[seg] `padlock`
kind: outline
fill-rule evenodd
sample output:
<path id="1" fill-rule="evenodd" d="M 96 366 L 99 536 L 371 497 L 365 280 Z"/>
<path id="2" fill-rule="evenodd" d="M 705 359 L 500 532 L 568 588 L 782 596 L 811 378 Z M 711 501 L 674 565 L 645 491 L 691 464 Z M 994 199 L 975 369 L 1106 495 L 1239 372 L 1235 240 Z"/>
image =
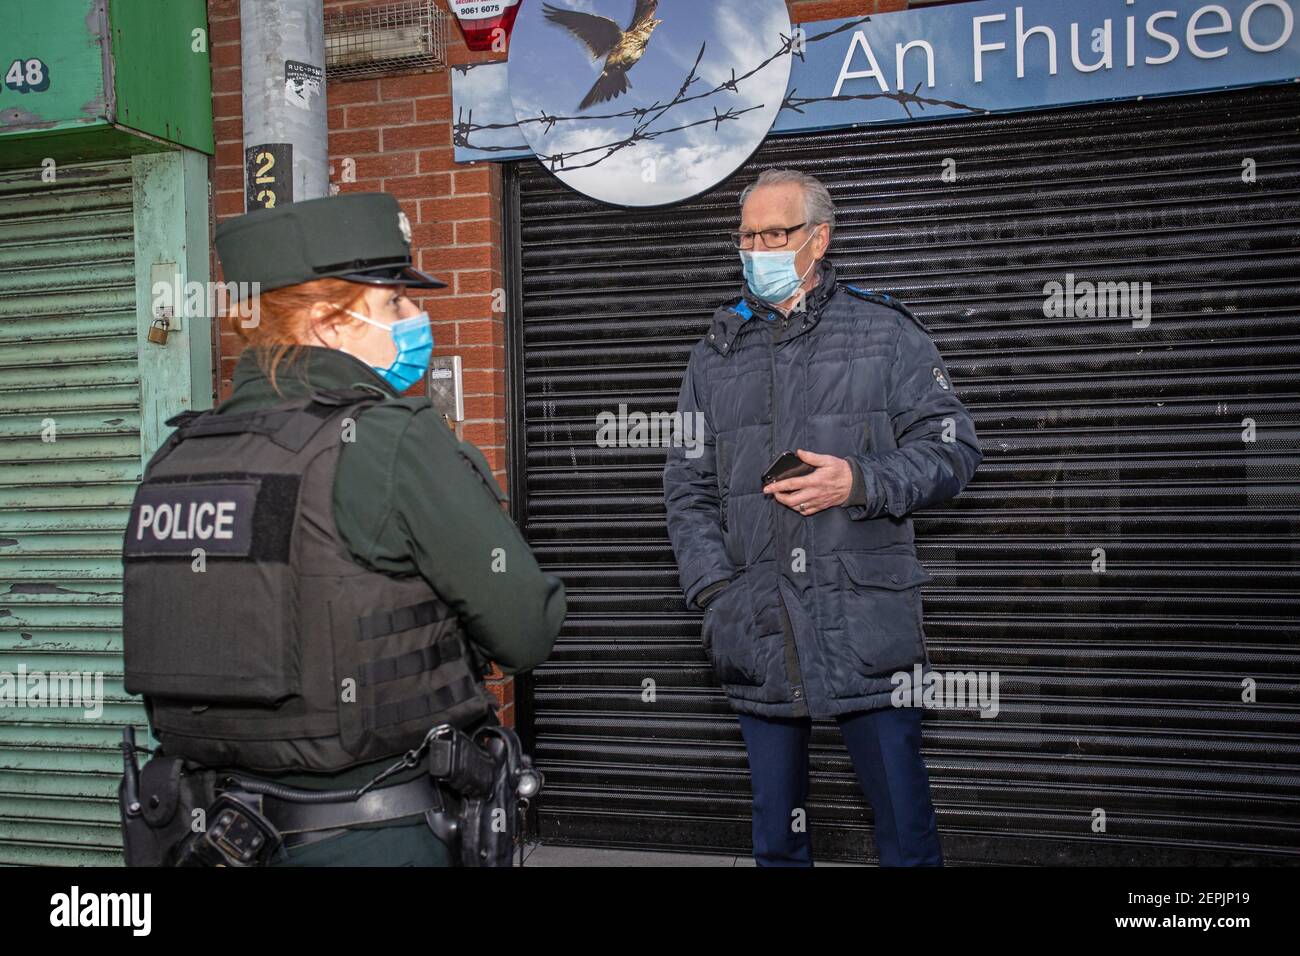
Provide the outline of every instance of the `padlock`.
<path id="1" fill-rule="evenodd" d="M 160 318 L 153 321 L 147 335 L 148 341 L 152 343 L 161 345 L 166 344 L 169 330 L 169 325 L 166 319 Z"/>

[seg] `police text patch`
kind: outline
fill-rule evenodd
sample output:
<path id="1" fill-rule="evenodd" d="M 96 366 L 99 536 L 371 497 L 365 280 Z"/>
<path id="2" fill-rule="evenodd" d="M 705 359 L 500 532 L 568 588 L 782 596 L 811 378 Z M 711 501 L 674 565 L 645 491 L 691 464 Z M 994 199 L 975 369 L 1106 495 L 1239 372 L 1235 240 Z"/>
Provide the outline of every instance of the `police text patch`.
<path id="1" fill-rule="evenodd" d="M 252 548 L 254 511 L 259 485 L 257 481 L 225 481 L 205 483 L 146 483 L 138 489 L 130 514 L 130 520 L 124 540 L 124 554 L 133 556 L 154 555 L 190 556 L 194 548 L 201 548 L 209 554 L 247 556 Z"/>

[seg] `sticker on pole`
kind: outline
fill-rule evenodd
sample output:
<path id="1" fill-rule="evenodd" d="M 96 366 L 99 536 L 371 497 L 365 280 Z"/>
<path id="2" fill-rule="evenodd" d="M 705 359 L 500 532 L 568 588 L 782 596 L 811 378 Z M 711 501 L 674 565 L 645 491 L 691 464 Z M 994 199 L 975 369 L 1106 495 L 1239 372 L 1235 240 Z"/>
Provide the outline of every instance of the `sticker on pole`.
<path id="1" fill-rule="evenodd" d="M 322 68 L 296 61 L 286 60 L 284 85 L 286 102 L 290 105 L 305 110 L 312 110 L 314 103 L 321 97 L 323 73 Z"/>
<path id="2" fill-rule="evenodd" d="M 293 202 L 293 145 L 289 143 L 260 144 L 245 149 L 246 209 L 273 208 L 280 204 Z"/>

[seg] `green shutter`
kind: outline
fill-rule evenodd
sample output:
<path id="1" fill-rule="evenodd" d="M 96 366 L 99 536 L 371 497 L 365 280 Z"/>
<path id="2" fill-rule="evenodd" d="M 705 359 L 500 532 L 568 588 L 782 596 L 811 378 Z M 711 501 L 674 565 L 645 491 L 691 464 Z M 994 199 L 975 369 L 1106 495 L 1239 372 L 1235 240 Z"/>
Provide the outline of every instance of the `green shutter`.
<path id="1" fill-rule="evenodd" d="M 41 182 L 38 171 L 0 174 L 0 672 L 103 672 L 103 713 L 92 720 L 79 708 L 27 708 L 0 699 L 0 864 L 121 864 L 116 792 L 121 769 L 120 728 L 125 722 L 146 728 L 142 706 L 122 691 L 120 542 L 128 506 L 142 473 L 141 390 L 138 354 L 132 165 L 130 161 L 58 167 L 56 183 Z"/>

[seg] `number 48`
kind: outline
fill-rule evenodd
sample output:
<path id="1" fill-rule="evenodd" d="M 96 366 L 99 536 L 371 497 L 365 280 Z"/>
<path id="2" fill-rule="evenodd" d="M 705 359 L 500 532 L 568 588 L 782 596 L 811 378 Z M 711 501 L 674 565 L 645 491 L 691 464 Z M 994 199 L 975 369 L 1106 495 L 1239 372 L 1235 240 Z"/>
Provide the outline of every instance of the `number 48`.
<path id="1" fill-rule="evenodd" d="M 21 59 L 14 60 L 5 74 L 4 82 L 7 87 L 19 92 L 39 92 L 45 90 L 49 83 L 49 72 L 42 60 L 33 58 L 25 60 Z"/>

